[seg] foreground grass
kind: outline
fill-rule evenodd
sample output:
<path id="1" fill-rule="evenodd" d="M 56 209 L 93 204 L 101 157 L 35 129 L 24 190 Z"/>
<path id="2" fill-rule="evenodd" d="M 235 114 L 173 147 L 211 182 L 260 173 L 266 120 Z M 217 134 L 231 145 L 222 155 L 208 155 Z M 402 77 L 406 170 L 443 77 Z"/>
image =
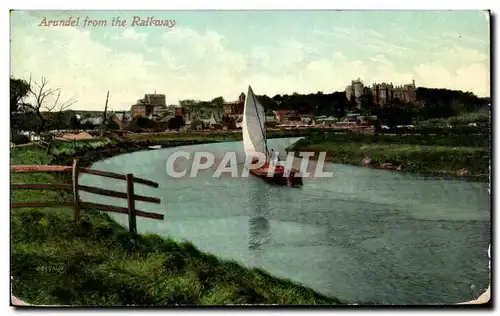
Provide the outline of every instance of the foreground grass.
<path id="1" fill-rule="evenodd" d="M 71 209 L 25 209 L 11 209 L 11 267 L 13 294 L 32 304 L 61 304 L 85 306 L 94 305 L 104 306 L 145 305 L 161 306 L 171 305 L 284 304 L 335 304 L 343 303 L 334 298 L 328 298 L 312 290 L 289 281 L 274 277 L 260 269 L 247 269 L 235 262 L 221 260 L 212 255 L 201 252 L 188 242 L 180 243 L 154 235 L 143 235 L 132 241 L 126 229 L 118 225 L 106 214 L 93 210 L 83 210 L 79 224 L 72 223 Z M 53 157 L 35 148 L 16 148 L 11 151 L 11 164 L 49 164 Z M 72 199 L 68 194 L 51 191 L 17 190 L 11 193 L 12 201 L 47 201 L 57 199 Z M 64 180 L 54 174 L 42 173 L 12 174 L 11 183 L 60 183 Z"/>
<path id="2" fill-rule="evenodd" d="M 306 137 L 291 146 L 288 151 L 298 151 L 327 152 L 327 161 L 344 164 L 361 165 L 364 158 L 371 158 L 374 165 L 389 163 L 402 166 L 402 170 L 410 172 L 430 174 L 443 174 L 452 176 L 456 175 L 458 170 L 467 169 L 468 177 L 479 181 L 488 181 L 489 177 L 490 155 L 488 144 L 488 139 L 481 135 L 472 135 L 460 138 L 452 135 L 431 136 L 427 135 L 382 135 L 378 136 L 366 135 L 359 135 L 350 133 L 340 134 L 329 133 L 318 136 Z"/>

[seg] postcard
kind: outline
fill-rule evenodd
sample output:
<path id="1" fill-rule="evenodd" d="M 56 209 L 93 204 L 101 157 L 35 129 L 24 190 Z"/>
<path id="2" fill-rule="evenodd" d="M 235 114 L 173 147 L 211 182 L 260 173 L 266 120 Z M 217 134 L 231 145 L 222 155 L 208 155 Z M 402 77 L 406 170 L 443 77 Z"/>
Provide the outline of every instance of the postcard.
<path id="1" fill-rule="evenodd" d="M 490 192 L 491 164 L 490 11 L 256 11 L 57 11 L 12 10 L 10 40 L 11 306 L 118 306 L 141 307 L 202 306 L 375 306 L 489 304 L 491 282 L 490 261 L 492 232 Z"/>

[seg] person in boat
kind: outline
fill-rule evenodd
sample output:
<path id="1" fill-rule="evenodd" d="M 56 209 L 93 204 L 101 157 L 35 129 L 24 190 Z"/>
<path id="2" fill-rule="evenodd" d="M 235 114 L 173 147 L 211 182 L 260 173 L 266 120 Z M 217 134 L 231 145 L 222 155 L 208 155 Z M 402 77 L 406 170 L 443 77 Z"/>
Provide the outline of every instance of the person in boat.
<path id="1" fill-rule="evenodd" d="M 271 149 L 269 160 L 271 168 L 272 167 L 276 167 L 278 163 L 279 159 L 275 153 L 274 154 L 274 149 Z"/>

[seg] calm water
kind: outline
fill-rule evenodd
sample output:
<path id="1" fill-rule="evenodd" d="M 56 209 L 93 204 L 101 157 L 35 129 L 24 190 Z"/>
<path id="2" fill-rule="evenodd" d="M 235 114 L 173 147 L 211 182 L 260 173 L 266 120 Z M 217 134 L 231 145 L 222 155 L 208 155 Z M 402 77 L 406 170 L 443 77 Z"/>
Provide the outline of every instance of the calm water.
<path id="1" fill-rule="evenodd" d="M 162 205 L 136 202 L 137 209 L 166 214 L 164 221 L 137 218 L 139 233 L 152 232 L 182 240 L 189 240 L 202 250 L 252 266 L 262 267 L 275 275 L 292 279 L 323 293 L 353 302 L 374 302 L 384 304 L 405 304 L 454 303 L 475 298 L 487 288 L 489 279 L 487 249 L 490 242 L 490 204 L 487 184 L 431 179 L 396 172 L 333 164 L 326 165 L 324 170 L 333 172 L 333 178 L 308 179 L 303 188 L 276 187 L 254 177 L 238 179 L 229 177 L 213 178 L 213 171 L 201 172 L 197 178 L 172 179 L 167 176 L 165 166 L 168 156 L 177 149 L 171 148 L 127 154 L 96 163 L 92 168 L 123 173 L 129 173 L 159 182 L 161 188 L 155 189 L 136 184 L 138 194 L 162 197 Z M 187 146 L 181 149 L 189 152 L 210 151 L 221 157 L 225 151 L 238 150 L 243 158 L 243 148 L 240 142 Z M 125 192 L 125 182 L 91 175 L 82 175 L 82 183 Z M 126 206 L 126 201 L 81 192 L 83 200 Z M 297 139 L 270 140 L 270 147 L 280 151 Z M 116 220 L 127 227 L 128 221 L 126 215 L 112 214 Z"/>

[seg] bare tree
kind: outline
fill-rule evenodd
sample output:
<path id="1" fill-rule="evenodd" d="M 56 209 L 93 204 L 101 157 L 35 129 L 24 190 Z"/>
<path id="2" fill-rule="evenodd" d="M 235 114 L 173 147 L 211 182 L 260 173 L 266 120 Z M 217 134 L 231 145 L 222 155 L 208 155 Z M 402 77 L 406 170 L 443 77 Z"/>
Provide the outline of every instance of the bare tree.
<path id="1" fill-rule="evenodd" d="M 43 76 L 39 82 L 32 79 L 30 75 L 28 95 L 34 100 L 29 104 L 27 104 L 28 108 L 34 112 L 40 121 L 36 133 L 40 134 L 46 126 L 49 119 L 53 119 L 55 121 L 59 121 L 61 117 L 61 113 L 77 102 L 76 100 L 68 100 L 60 103 L 61 88 L 56 89 L 48 87 L 48 80 Z M 52 113 L 56 108 L 58 112 L 54 117 L 50 118 L 41 114 L 44 112 Z M 49 99 L 54 99 L 53 104 Z"/>

